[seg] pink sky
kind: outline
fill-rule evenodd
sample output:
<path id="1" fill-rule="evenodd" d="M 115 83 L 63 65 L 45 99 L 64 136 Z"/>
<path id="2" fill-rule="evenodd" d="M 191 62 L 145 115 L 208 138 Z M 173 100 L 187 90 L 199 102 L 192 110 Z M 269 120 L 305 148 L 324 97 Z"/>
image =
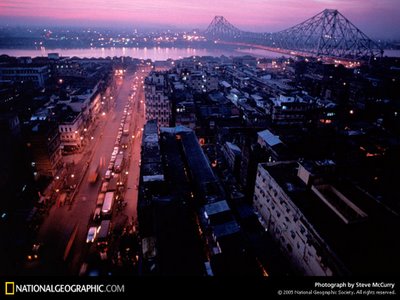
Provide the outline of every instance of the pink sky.
<path id="1" fill-rule="evenodd" d="M 236 26 L 244 30 L 261 31 L 274 31 L 281 30 L 305 20 L 326 8 L 336 8 L 367 34 L 373 36 L 400 36 L 400 0 L 394 0 L 237 0 L 98 0 L 0 0 L 0 22 L 16 24 L 33 23 L 37 24 L 41 23 L 56 25 L 99 25 L 103 26 L 128 25 L 136 26 L 147 25 L 169 25 L 181 28 L 205 28 L 215 15 L 223 15 Z"/>

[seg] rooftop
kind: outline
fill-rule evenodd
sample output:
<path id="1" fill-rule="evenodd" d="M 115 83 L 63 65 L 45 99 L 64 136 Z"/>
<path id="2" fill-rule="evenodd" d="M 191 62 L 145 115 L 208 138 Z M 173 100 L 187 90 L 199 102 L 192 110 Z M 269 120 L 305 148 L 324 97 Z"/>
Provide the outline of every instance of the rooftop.
<path id="1" fill-rule="evenodd" d="M 281 144 L 282 142 L 279 137 L 275 135 L 267 129 L 266 130 L 259 132 L 258 131 L 258 136 L 264 140 L 266 144 L 267 144 L 272 147 L 273 146 L 278 145 L 276 144 Z"/>
<path id="2" fill-rule="evenodd" d="M 236 145 L 232 143 L 228 142 L 226 142 L 226 144 L 232 151 L 240 154 L 241 152 L 240 148 Z"/>
<path id="3" fill-rule="evenodd" d="M 221 81 L 220 84 L 225 88 L 230 88 L 231 86 L 228 82 L 224 81 Z"/>
<path id="4" fill-rule="evenodd" d="M 216 196 L 217 198 L 221 196 L 221 190 L 218 183 L 217 179 L 214 174 L 212 170 L 209 162 L 202 149 L 201 148 L 196 136 L 193 131 L 191 132 L 186 132 L 180 133 L 181 140 L 186 159 L 192 176 L 192 178 L 196 185 L 198 192 L 200 192 L 202 197 L 207 197 Z"/>
<path id="5" fill-rule="evenodd" d="M 142 157 L 141 172 L 145 181 L 158 181 L 163 180 L 163 172 L 161 164 L 160 148 L 158 142 L 158 128 L 156 120 L 151 120 L 146 123 L 143 130 Z"/>
<path id="6" fill-rule="evenodd" d="M 230 211 L 230 209 L 226 201 L 225 200 L 221 200 L 223 201 L 220 201 L 205 205 L 204 208 L 204 209 L 208 216 L 212 216 L 212 215 L 227 211 Z"/>
<path id="7" fill-rule="evenodd" d="M 240 227 L 236 221 L 229 221 L 231 222 L 224 223 L 219 225 L 213 226 L 213 233 L 216 238 L 217 239 L 234 234 L 239 233 L 240 231 Z"/>

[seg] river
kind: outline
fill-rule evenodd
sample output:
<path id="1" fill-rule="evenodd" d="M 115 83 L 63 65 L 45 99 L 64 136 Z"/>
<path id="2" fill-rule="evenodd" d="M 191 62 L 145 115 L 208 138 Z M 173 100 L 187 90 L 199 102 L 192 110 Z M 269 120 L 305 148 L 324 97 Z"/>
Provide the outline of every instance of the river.
<path id="1" fill-rule="evenodd" d="M 112 57 L 129 56 L 135 58 L 157 60 L 176 59 L 180 59 L 184 57 L 197 56 L 214 56 L 218 57 L 222 55 L 229 56 L 233 56 L 250 55 L 258 57 L 274 58 L 278 57 L 287 56 L 280 53 L 254 48 L 213 48 L 209 49 L 205 48 L 184 48 L 168 47 L 136 48 L 96 48 L 48 49 L 43 47 L 40 49 L 0 49 L 0 55 L 4 54 L 15 57 L 28 56 L 32 57 L 43 56 L 47 56 L 48 53 L 58 53 L 62 56 L 71 57 L 87 58 Z M 400 57 L 400 50 L 385 50 L 384 56 Z"/>
<path id="2" fill-rule="evenodd" d="M 248 54 L 258 57 L 265 57 L 269 58 L 282 57 L 282 54 L 259 49 L 247 48 L 225 48 L 214 48 L 210 49 L 202 48 L 178 48 L 172 47 L 164 48 L 160 47 L 146 48 L 94 48 L 58 49 L 48 49 L 44 48 L 38 49 L 0 49 L 0 55 L 4 54 L 15 57 L 28 56 L 32 57 L 45 56 L 49 53 L 58 53 L 62 56 L 71 57 L 90 58 L 94 57 L 96 58 L 103 57 L 101 58 L 112 57 L 129 56 L 134 58 L 155 60 L 180 59 L 184 57 L 197 56 L 214 56 L 218 57 L 222 55 L 229 56 L 239 56 Z"/>

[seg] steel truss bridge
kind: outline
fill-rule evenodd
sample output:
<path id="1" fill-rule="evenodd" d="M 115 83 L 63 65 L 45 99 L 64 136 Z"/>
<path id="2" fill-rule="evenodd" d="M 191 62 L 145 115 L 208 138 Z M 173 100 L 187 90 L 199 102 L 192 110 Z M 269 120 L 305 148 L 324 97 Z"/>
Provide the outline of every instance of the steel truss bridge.
<path id="1" fill-rule="evenodd" d="M 245 46 L 256 47 L 286 54 L 348 60 L 368 60 L 374 57 L 383 56 L 383 50 L 372 40 L 354 25 L 337 10 L 331 9 L 325 9 L 325 10 L 305 21 L 299 24 L 282 31 L 273 33 L 259 33 L 243 31 L 239 29 L 226 20 L 223 16 L 216 16 L 212 21 L 204 33 L 208 40 L 212 40 L 216 43 L 232 44 Z"/>

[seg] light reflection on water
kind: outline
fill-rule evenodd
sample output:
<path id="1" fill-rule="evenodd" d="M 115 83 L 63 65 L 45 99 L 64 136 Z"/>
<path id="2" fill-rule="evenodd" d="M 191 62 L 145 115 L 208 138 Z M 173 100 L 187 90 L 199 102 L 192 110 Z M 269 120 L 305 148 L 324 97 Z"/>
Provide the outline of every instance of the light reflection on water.
<path id="1" fill-rule="evenodd" d="M 72 57 L 89 58 L 96 57 L 94 58 L 103 57 L 101 58 L 112 57 L 129 56 L 134 58 L 158 60 L 165 60 L 169 58 L 174 59 L 179 59 L 184 57 L 197 56 L 216 56 L 218 57 L 222 55 L 229 56 L 238 56 L 248 54 L 259 57 L 266 57 L 273 58 L 282 56 L 282 54 L 264 50 L 258 49 L 242 48 L 244 49 L 225 49 L 187 48 L 180 48 L 170 47 L 166 48 L 162 47 L 126 48 L 125 47 L 119 48 L 85 48 L 63 49 L 47 49 L 43 47 L 39 49 L 0 49 L 0 55 L 4 54 L 17 57 L 24 56 L 36 57 L 39 56 L 47 56 L 48 53 L 58 53 L 62 56 Z"/>

